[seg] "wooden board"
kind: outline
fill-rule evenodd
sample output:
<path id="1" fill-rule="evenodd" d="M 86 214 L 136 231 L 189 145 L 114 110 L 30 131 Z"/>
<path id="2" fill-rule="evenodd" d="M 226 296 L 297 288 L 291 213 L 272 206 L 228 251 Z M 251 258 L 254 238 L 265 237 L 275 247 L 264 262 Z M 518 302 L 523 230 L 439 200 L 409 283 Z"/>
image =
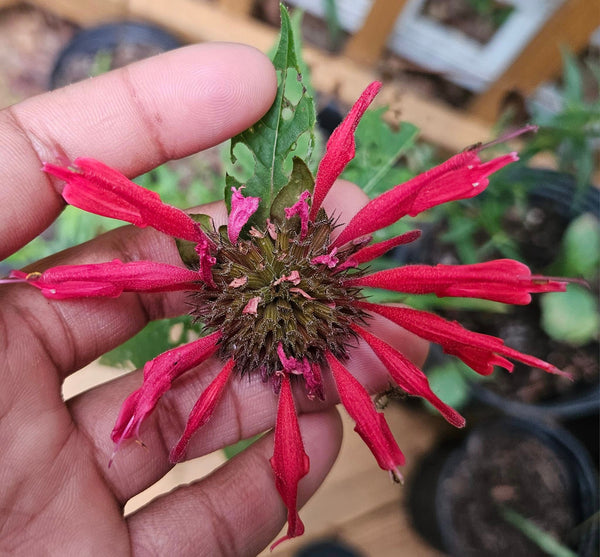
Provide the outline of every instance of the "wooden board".
<path id="1" fill-rule="evenodd" d="M 375 0 L 362 27 L 351 37 L 343 53 L 351 59 L 358 62 L 369 64 L 375 64 L 380 58 L 386 46 L 390 34 L 394 27 L 398 17 L 408 0 Z"/>
<path id="2" fill-rule="evenodd" d="M 148 21 L 166 28 L 184 40 L 191 42 L 214 41 L 232 41 L 251 45 L 265 52 L 271 48 L 277 38 L 277 30 L 250 18 L 239 16 L 220 9 L 212 4 L 190 0 L 88 0 L 77 2 L 66 0 L 34 0 L 34 3 L 62 17 L 83 25 L 88 25 L 122 17 Z M 473 143 L 490 139 L 491 135 L 490 127 L 483 121 L 447 107 L 441 103 L 425 99 L 406 89 L 398 82 L 386 83 L 375 104 L 380 106 L 386 104 L 392 109 L 389 113 L 390 118 L 410 121 L 421 129 L 421 138 L 450 152 L 456 152 Z M 350 106 L 367 84 L 378 78 L 376 72 L 368 67 L 360 65 L 343 56 L 332 56 L 308 46 L 304 50 L 306 60 L 311 70 L 314 86 L 323 95 L 337 96 L 345 105 Z"/>
<path id="3" fill-rule="evenodd" d="M 540 83 L 558 75 L 563 64 L 559 49 L 565 47 L 577 53 L 587 45 L 591 34 L 600 24 L 600 3 L 596 0 L 566 0 L 564 4 L 556 11 L 511 65 L 486 92 L 478 96 L 469 108 L 472 115 L 492 121 L 496 120 L 503 99 L 508 92 L 514 89 L 526 95 L 534 91 Z"/>

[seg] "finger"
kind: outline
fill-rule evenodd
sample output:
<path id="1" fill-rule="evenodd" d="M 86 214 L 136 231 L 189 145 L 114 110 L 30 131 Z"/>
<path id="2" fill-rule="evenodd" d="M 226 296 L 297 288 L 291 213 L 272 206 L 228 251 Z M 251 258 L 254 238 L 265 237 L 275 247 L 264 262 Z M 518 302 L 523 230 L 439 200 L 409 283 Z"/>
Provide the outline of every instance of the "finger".
<path id="1" fill-rule="evenodd" d="M 142 370 L 137 371 L 78 396 L 70 402 L 70 411 L 77 426 L 94 445 L 93 454 L 106 481 L 119 501 L 123 503 L 161 478 L 170 468 L 169 453 L 183 432 L 190 411 L 201 394 L 223 367 L 223 362 L 214 357 L 200 366 L 184 374 L 161 399 L 142 427 L 141 436 L 145 449 L 134 443 L 125 444 L 120 448 L 111 468 L 107 466 L 114 450 L 110 435 L 121 405 L 126 396 L 142 384 Z M 232 377 L 209 423 L 191 438 L 185 458 L 195 458 L 273 428 L 277 405 L 277 398 L 270 387 L 254 375 L 247 377 Z M 353 349 L 346 364 L 355 377 L 373 393 L 390 388 L 390 376 L 370 348 L 363 343 Z M 423 364 L 427 346 L 425 342 L 379 316 L 375 316 L 371 322 L 370 330 L 382 339 L 401 350 L 419 364 Z M 338 402 L 337 392 L 330 374 L 324 373 L 325 402 L 309 401 L 303 388 L 297 385 L 295 400 L 299 413 L 320 411 Z"/>
<path id="2" fill-rule="evenodd" d="M 133 552 L 140 555 L 215 555 L 232 556 L 255 555 L 275 537 L 285 522 L 287 511 L 276 490 L 269 461 L 273 451 L 273 435 L 271 434 L 257 442 L 205 479 L 190 486 L 180 488 L 166 496 L 156 500 L 133 515 L 128 519 Z M 334 462 L 341 444 L 341 421 L 335 411 L 301 417 L 299 421 L 306 451 L 310 459 L 310 473 L 299 483 L 299 505 L 302 506 L 321 484 Z"/>
<path id="3" fill-rule="evenodd" d="M 275 72 L 267 58 L 254 48 L 235 44 L 203 44 L 178 49 L 86 81 L 30 99 L 0 112 L 0 234 L 3 240 L 0 246 L 0 260 L 40 233 L 56 218 L 64 203 L 52 185 L 51 179 L 39 170 L 43 162 L 63 162 L 82 156 L 96 158 L 130 176 L 135 176 L 167 160 L 184 156 L 218 143 L 245 129 L 261 117 L 273 101 L 276 84 Z"/>

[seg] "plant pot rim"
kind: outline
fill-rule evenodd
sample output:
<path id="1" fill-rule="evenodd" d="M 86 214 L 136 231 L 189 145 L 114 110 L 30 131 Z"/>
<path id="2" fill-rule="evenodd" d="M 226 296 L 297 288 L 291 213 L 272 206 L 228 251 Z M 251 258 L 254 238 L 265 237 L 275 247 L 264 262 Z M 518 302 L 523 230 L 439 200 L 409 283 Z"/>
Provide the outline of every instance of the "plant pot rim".
<path id="1" fill-rule="evenodd" d="M 515 400 L 499 394 L 479 383 L 471 382 L 469 388 L 472 399 L 478 402 L 497 409 L 505 415 L 523 419 L 532 418 L 544 419 L 550 417 L 563 420 L 587 416 L 600 412 L 600 385 L 594 385 L 584 388 L 578 393 L 566 397 L 542 402 L 530 403 Z"/>

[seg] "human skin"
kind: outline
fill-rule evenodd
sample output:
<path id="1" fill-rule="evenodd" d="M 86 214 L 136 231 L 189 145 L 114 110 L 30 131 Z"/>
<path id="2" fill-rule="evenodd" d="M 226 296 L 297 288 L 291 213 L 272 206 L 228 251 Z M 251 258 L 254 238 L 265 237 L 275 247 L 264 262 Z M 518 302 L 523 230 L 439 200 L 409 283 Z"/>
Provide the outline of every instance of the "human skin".
<path id="1" fill-rule="evenodd" d="M 167 494 L 126 518 L 122 512 L 126 501 L 162 477 L 169 469 L 168 453 L 182 432 L 191 406 L 223 365 L 214 358 L 178 379 L 140 431 L 147 451 L 132 443 L 121 447 L 111 468 L 106 466 L 114 449 L 109 435 L 123 399 L 142 383 L 140 370 L 63 402 L 60 386 L 66 377 L 137 333 L 151 320 L 186 313 L 185 293 L 124 294 L 117 299 L 46 300 L 34 289 L 18 284 L 0 286 L 0 487 L 0 554 L 121 555 L 255 555 L 274 538 L 286 521 L 286 510 L 275 488 L 269 460 L 274 442 L 270 433 L 205 479 Z M 238 44 L 208 44 L 186 47 L 15 105 L 0 112 L 0 260 L 15 251 L 48 227 L 64 207 L 59 182 L 39 170 L 43 162 L 65 163 L 79 156 L 94 157 L 133 178 L 170 159 L 179 158 L 215 145 L 250 126 L 268 109 L 275 95 L 276 77 L 270 62 L 258 51 Z M 233 381 L 208 425 L 191 440 L 186 457 L 198 457 L 273 427 L 278 399 L 260 380 Z M 55 265 L 111 261 L 150 260 L 181 264 L 173 239 L 152 230 L 125 226 L 32 265 L 28 270 L 40 271 Z M 299 485 L 299 502 L 303 505 L 320 485 L 338 454 L 342 433 L 332 380 L 325 376 L 326 404 L 313 402 L 297 395 L 300 427 L 310 461 L 310 472 Z M 373 393 L 390 385 L 388 375 L 367 347 L 354 348 L 348 367 Z M 372 330 L 420 364 L 426 353 L 426 344 L 387 321 L 375 317 Z M 363 194 L 352 184 L 338 183 L 323 205 L 345 221 L 367 202 Z M 202 208 L 219 222 L 225 222 L 225 207 L 219 203 Z"/>

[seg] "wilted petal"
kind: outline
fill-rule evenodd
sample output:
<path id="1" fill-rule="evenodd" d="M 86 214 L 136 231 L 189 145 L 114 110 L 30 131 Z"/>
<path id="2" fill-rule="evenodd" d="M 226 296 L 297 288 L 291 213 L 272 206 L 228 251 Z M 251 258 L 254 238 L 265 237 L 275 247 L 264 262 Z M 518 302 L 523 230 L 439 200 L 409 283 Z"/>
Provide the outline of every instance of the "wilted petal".
<path id="1" fill-rule="evenodd" d="M 325 399 L 323 390 L 322 375 L 320 365 L 316 363 L 312 363 L 307 371 L 304 372 L 305 386 L 306 386 L 307 396 L 311 401 L 317 398 L 323 402 Z"/>
<path id="2" fill-rule="evenodd" d="M 330 269 L 334 268 L 339 263 L 339 259 L 336 256 L 338 250 L 337 248 L 333 248 L 330 253 L 315 257 L 310 261 L 312 265 L 320 264 L 325 265 Z"/>
<path id="3" fill-rule="evenodd" d="M 327 352 L 325 355 L 333 375 L 342 404 L 356 423 L 355 431 L 360 435 L 375 457 L 379 466 L 383 469 L 391 472 L 397 479 L 402 478 L 397 467 L 404 464 L 404 457 L 397 444 L 382 413 L 377 412 L 369 395 L 365 389 L 331 353 Z"/>
<path id="4" fill-rule="evenodd" d="M 387 227 L 406 215 L 414 216 L 431 207 L 450 201 L 474 197 L 483 191 L 489 183 L 488 176 L 499 169 L 518 159 L 517 154 L 512 153 L 498 157 L 483 164 L 477 154 L 481 147 L 477 147 L 457 154 L 444 163 L 384 193 L 371 201 L 353 217 L 346 227 L 334 241 L 333 245 L 340 246 L 359 237 Z"/>
<path id="5" fill-rule="evenodd" d="M 300 196 L 299 200 L 292 206 L 284 209 L 286 218 L 289 219 L 296 215 L 300 218 L 301 228 L 301 233 L 300 237 L 304 238 L 308 232 L 309 210 L 307 199 L 310 197 L 310 192 L 306 189 Z"/>
<path id="6" fill-rule="evenodd" d="M 310 216 L 313 221 L 316 217 L 317 213 L 324 199 L 334 183 L 350 160 L 354 157 L 355 151 L 354 133 L 358 124 L 364 113 L 379 91 L 382 85 L 380 82 L 372 82 L 363 92 L 341 124 L 332 133 L 326 145 L 326 151 L 319 165 L 315 181 L 315 185 Z"/>
<path id="7" fill-rule="evenodd" d="M 279 342 L 277 348 L 277 353 L 284 370 L 287 374 L 304 375 L 307 370 L 310 370 L 310 365 L 306 358 L 299 360 L 293 357 L 286 356 L 283 346 L 281 342 Z"/>
<path id="8" fill-rule="evenodd" d="M 143 421 L 153 410 L 161 396 L 171 388 L 172 381 L 187 371 L 200 364 L 215 352 L 221 333 L 217 332 L 187 344 L 170 350 L 147 362 L 143 370 L 143 383 L 141 387 L 129 395 L 124 402 L 110 437 L 118 446 L 123 440 L 138 436 L 140 426 Z"/>
<path id="9" fill-rule="evenodd" d="M 209 286 L 213 288 L 217 288 L 212 275 L 212 268 L 216 262 L 216 258 L 211 255 L 211 244 L 209 238 L 202 238 L 195 247 L 195 250 L 199 258 L 199 272 L 204 282 Z"/>
<path id="10" fill-rule="evenodd" d="M 256 197 L 244 197 L 241 192 L 243 186 L 238 189 L 234 187 L 232 188 L 231 209 L 229 215 L 227 230 L 229 239 L 232 244 L 236 243 L 239 237 L 239 234 L 250 218 L 258 209 L 260 198 Z"/>
<path id="11" fill-rule="evenodd" d="M 63 198 L 70 204 L 88 212 L 129 222 L 139 227 L 150 226 L 169 235 L 196 242 L 205 235 L 191 218 L 182 211 L 161 201 L 159 195 L 136 184 L 117 171 L 100 162 L 90 158 L 77 158 L 73 164 L 74 170 L 47 163 L 43 165 L 43 170 L 67 182 L 62 192 Z"/>
<path id="12" fill-rule="evenodd" d="M 316 397 L 322 400 L 324 399 L 321 373 L 320 366 L 315 363 L 311 364 L 306 357 L 299 359 L 286 356 L 282 343 L 280 342 L 277 347 L 277 353 L 285 374 L 302 375 L 304 379 L 308 398 L 312 400 Z"/>
<path id="13" fill-rule="evenodd" d="M 345 285 L 352 286 L 379 288 L 413 294 L 425 294 L 434 293 L 439 297 L 468 297 L 486 299 L 511 304 L 528 304 L 531 300 L 530 293 L 565 291 L 567 282 L 563 279 L 533 275 L 527 266 L 514 260 L 503 259 L 468 265 L 411 265 L 382 271 L 361 277 L 351 278 L 345 281 Z"/>
<path id="14" fill-rule="evenodd" d="M 352 325 L 353 330 L 359 334 L 368 344 L 387 369 L 394 380 L 407 394 L 423 397 L 433 405 L 445 418 L 448 422 L 457 427 L 462 427 L 466 424 L 464 418 L 457 412 L 438 398 L 432 391 L 424 373 L 402 354 L 377 337 L 357 325 Z"/>
<path id="15" fill-rule="evenodd" d="M 139 261 L 124 263 L 116 259 L 107 263 L 57 266 L 40 273 L 25 273 L 21 271 L 12 271 L 10 276 L 25 281 L 38 288 L 47 298 L 60 299 L 87 297 L 118 297 L 123 291 L 155 292 L 185 290 L 198 290 L 202 278 L 197 272 L 177 266 L 149 261 Z"/>
<path id="16" fill-rule="evenodd" d="M 234 359 L 229 359 L 218 375 L 204 391 L 194 406 L 189 416 L 187 424 L 184 432 L 177 444 L 172 450 L 170 454 L 170 461 L 174 463 L 179 461 L 185 452 L 191 436 L 210 419 L 216 406 L 220 400 L 235 364 Z"/>
<path id="17" fill-rule="evenodd" d="M 288 527 L 287 534 L 275 542 L 271 547 L 272 549 L 285 540 L 302 535 L 304 531 L 304 526 L 297 512 L 297 500 L 298 482 L 309 472 L 309 458 L 305 452 L 299 427 L 288 374 L 283 372 L 278 407 L 274 438 L 274 452 L 270 461 L 275 477 L 276 487 L 288 511 Z"/>
<path id="18" fill-rule="evenodd" d="M 247 303 L 242 311 L 242 314 L 246 314 L 257 315 L 257 313 L 258 305 L 261 300 L 261 298 L 257 296 L 250 299 Z"/>

